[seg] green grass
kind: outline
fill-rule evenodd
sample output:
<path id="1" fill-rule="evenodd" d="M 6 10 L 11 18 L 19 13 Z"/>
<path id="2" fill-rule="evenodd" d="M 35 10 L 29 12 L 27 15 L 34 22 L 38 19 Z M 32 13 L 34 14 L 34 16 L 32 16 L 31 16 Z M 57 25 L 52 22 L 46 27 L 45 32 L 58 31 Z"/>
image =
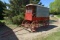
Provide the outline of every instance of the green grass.
<path id="1" fill-rule="evenodd" d="M 3 22 L 6 24 L 11 24 L 13 23 L 9 21 L 11 20 L 0 20 L 0 22 L 4 23 Z"/>
<path id="2" fill-rule="evenodd" d="M 60 18 L 60 15 L 57 15 L 58 18 Z"/>
<path id="3" fill-rule="evenodd" d="M 58 32 L 56 32 L 43 39 L 44 40 L 60 40 L 60 31 Z"/>
<path id="4" fill-rule="evenodd" d="M 50 34 L 46 37 L 37 36 L 37 38 L 33 40 L 60 40 L 60 31 L 58 29 L 58 32 L 53 32 L 55 33 Z"/>
<path id="5" fill-rule="evenodd" d="M 6 26 L 12 29 L 13 29 L 19 25 L 13 24 L 12 23 L 10 20 L 0 20 L 0 22 L 4 23 L 2 22 L 4 22 Z"/>

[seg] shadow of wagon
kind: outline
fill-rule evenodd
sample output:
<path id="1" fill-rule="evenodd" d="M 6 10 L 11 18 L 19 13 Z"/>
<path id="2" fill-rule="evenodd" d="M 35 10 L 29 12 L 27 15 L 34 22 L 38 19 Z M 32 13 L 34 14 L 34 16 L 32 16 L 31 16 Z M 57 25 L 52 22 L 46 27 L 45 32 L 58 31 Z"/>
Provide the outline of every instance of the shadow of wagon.
<path id="1" fill-rule="evenodd" d="M 37 32 L 47 31 L 57 27 L 58 26 L 52 25 L 47 26 L 49 27 L 44 27 L 42 26 L 37 29 Z"/>

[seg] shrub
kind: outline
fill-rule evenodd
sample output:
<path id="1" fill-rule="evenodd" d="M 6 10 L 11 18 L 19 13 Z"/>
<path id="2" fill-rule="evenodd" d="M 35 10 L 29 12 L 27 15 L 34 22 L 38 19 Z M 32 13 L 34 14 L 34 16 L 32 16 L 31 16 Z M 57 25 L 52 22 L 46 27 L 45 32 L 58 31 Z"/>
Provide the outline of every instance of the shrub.
<path id="1" fill-rule="evenodd" d="M 21 24 L 24 18 L 23 15 L 19 15 L 12 17 L 13 22 L 12 20 L 12 22 L 15 24 L 19 24 L 17 25 Z"/>

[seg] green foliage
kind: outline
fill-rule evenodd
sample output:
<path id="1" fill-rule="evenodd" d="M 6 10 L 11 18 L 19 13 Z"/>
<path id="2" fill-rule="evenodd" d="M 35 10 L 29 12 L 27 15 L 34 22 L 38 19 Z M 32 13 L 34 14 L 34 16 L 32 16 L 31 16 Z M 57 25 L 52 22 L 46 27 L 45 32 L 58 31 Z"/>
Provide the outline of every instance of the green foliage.
<path id="1" fill-rule="evenodd" d="M 21 8 L 23 8 L 21 2 L 21 0 L 10 0 L 10 2 L 9 0 L 10 4 L 7 4 L 8 9 L 6 8 L 4 12 L 7 14 L 3 14 L 11 18 L 12 17 L 19 15 L 23 9 Z"/>
<path id="2" fill-rule="evenodd" d="M 30 0 L 30 2 L 31 4 L 38 4 L 39 3 L 39 5 L 44 6 L 44 5 L 42 5 L 42 2 L 40 2 L 40 0 Z M 40 3 L 39 2 L 40 2 Z"/>
<path id="3" fill-rule="evenodd" d="M 5 7 L 5 2 L 4 4 L 1 0 L 0 3 L 0 19 L 3 19 L 3 16 L 4 12 L 3 11 L 6 6 Z"/>
<path id="4" fill-rule="evenodd" d="M 58 18 L 60 18 L 60 15 L 57 15 Z"/>
<path id="5" fill-rule="evenodd" d="M 21 24 L 23 20 L 24 17 L 21 15 L 16 16 L 12 17 L 13 22 L 12 20 L 12 22 L 15 24 Z"/>
<path id="6" fill-rule="evenodd" d="M 5 14 L 3 14 L 7 17 L 12 21 L 12 23 L 14 23 L 14 24 L 21 24 L 22 20 L 25 18 L 23 17 L 24 16 L 24 12 L 25 12 L 25 6 L 29 2 L 28 0 L 25 1 L 24 0 L 11 0 L 9 1 L 10 3 L 9 4 L 6 4 L 6 7 L 8 7 L 8 8 L 5 8 L 5 10 L 4 10 Z M 24 1 L 24 2 L 23 1 Z"/>
<path id="7" fill-rule="evenodd" d="M 37 3 L 41 0 L 30 0 L 30 3 L 35 4 L 39 4 Z"/>
<path id="8" fill-rule="evenodd" d="M 60 14 L 60 0 L 55 0 L 54 2 L 50 3 L 50 13 L 59 14 Z"/>

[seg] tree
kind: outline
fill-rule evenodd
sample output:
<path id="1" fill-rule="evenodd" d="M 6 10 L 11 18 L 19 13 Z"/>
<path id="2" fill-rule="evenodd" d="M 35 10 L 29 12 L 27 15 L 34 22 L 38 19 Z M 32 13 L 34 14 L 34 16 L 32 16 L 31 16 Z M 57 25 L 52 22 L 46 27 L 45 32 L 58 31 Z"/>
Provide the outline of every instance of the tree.
<path id="1" fill-rule="evenodd" d="M 29 3 L 29 1 L 27 0 L 25 1 L 25 0 L 10 0 L 9 2 L 10 2 L 10 4 L 7 4 L 7 6 L 9 9 L 7 9 L 8 11 L 6 11 L 7 14 L 10 14 L 14 16 L 14 15 L 19 15 L 21 12 L 24 12 L 25 5 Z M 10 12 L 12 12 L 10 13 Z M 9 12 L 9 13 L 8 13 Z M 9 15 L 8 16 L 9 16 Z"/>
<path id="2" fill-rule="evenodd" d="M 5 2 L 4 4 L 1 0 L 0 3 L 0 19 L 3 19 L 3 14 L 4 12 L 3 11 L 6 6 L 5 7 Z"/>
<path id="3" fill-rule="evenodd" d="M 39 4 L 37 3 L 41 0 L 30 0 L 30 3 L 35 4 Z"/>
<path id="4" fill-rule="evenodd" d="M 25 5 L 30 3 L 29 2 L 28 0 L 24 1 L 26 0 L 9 0 L 10 3 L 5 5 L 8 5 L 5 7 L 8 7 L 8 10 L 7 8 L 3 11 L 7 14 L 5 14 L 8 18 L 9 16 L 9 18 L 12 22 L 17 24 L 21 23 L 21 22 L 23 19 L 23 17 L 25 9 Z"/>
<path id="5" fill-rule="evenodd" d="M 42 6 L 45 6 L 41 4 L 43 3 L 39 1 L 41 0 L 30 0 L 30 3 L 33 4 L 38 4 Z"/>
<path id="6" fill-rule="evenodd" d="M 60 0 L 55 0 L 54 2 L 50 3 L 50 13 L 59 14 L 60 14 Z"/>
<path id="7" fill-rule="evenodd" d="M 30 0 L 24 0 L 22 1 L 23 3 L 21 4 L 26 5 L 30 3 Z"/>

